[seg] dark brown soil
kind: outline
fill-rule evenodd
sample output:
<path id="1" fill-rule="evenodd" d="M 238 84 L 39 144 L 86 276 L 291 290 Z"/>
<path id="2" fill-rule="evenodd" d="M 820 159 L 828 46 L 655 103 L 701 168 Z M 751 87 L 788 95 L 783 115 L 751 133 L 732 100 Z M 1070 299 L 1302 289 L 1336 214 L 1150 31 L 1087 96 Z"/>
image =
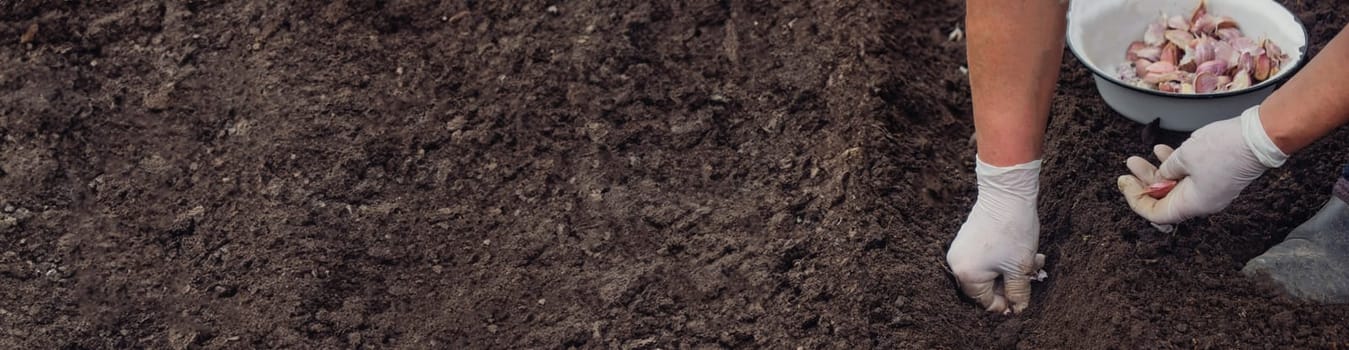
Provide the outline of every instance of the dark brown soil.
<path id="1" fill-rule="evenodd" d="M 1085 68 L 1068 58 L 1049 130 L 1040 215 L 1050 280 L 1035 287 L 1034 306 L 1021 317 L 990 316 L 959 297 L 943 267 L 944 252 L 973 200 L 971 122 L 962 43 L 945 41 L 945 33 L 961 22 L 962 1 L 424 1 L 209 1 L 0 2 L 0 295 L 0 347 L 7 348 L 991 348 L 1327 348 L 1349 345 L 1349 307 L 1301 304 L 1238 272 L 1243 263 L 1275 243 L 1324 201 L 1339 165 L 1349 160 L 1349 132 L 1336 132 L 1261 179 L 1225 213 L 1187 223 L 1174 235 L 1158 234 L 1128 210 L 1113 186 L 1126 156 L 1147 151 L 1138 126 L 1119 117 L 1096 96 Z M 1343 1 L 1286 1 L 1309 26 L 1319 48 L 1347 22 Z M 20 43 L 33 23 L 38 29 L 30 42 Z"/>

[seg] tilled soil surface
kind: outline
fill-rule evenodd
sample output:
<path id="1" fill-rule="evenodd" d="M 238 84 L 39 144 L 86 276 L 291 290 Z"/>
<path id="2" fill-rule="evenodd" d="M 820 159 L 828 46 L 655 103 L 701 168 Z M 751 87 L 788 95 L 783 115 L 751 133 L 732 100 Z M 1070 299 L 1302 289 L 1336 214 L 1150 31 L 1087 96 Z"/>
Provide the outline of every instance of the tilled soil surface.
<path id="1" fill-rule="evenodd" d="M 943 266 L 945 250 L 973 201 L 971 125 L 963 46 L 944 35 L 962 21 L 963 1 L 519 1 L 202 1 L 52 2 L 0 1 L 0 347 L 7 348 L 1080 348 L 1330 348 L 1349 345 L 1349 307 L 1302 304 L 1237 270 L 1320 207 L 1341 164 L 1349 160 L 1349 132 L 1338 131 L 1259 180 L 1224 213 L 1184 224 L 1176 234 L 1159 234 L 1129 211 L 1113 186 L 1127 156 L 1148 151 L 1138 125 L 1120 118 L 1096 96 L 1088 71 L 1068 57 L 1049 129 L 1040 212 L 1050 280 L 1035 286 L 1033 308 L 1017 317 L 989 315 L 959 297 Z M 1345 1 L 1285 1 L 1311 29 L 1314 52 L 1346 24 Z"/>

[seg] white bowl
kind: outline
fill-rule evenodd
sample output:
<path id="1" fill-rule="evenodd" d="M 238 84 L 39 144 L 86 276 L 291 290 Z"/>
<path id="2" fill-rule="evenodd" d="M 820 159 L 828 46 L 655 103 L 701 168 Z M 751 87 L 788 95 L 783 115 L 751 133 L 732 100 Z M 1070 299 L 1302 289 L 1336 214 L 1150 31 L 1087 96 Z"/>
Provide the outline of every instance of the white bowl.
<path id="1" fill-rule="evenodd" d="M 1125 117 L 1146 124 L 1160 118 L 1163 130 L 1192 131 L 1209 123 L 1237 116 L 1247 108 L 1259 104 L 1305 64 L 1308 35 L 1302 23 L 1287 9 L 1271 0 L 1207 0 L 1208 14 L 1229 16 L 1236 20 L 1245 35 L 1256 38 L 1267 37 L 1279 46 L 1289 57 L 1275 76 L 1245 89 L 1220 93 L 1191 95 L 1164 92 L 1136 87 L 1122 81 L 1116 75 L 1117 68 L 1126 62 L 1125 52 L 1131 42 L 1140 40 L 1148 23 L 1154 22 L 1161 14 L 1189 16 L 1199 4 L 1199 0 L 1088 0 L 1071 2 L 1068 18 L 1067 44 L 1071 52 L 1093 72 L 1097 88 L 1106 103 Z"/>

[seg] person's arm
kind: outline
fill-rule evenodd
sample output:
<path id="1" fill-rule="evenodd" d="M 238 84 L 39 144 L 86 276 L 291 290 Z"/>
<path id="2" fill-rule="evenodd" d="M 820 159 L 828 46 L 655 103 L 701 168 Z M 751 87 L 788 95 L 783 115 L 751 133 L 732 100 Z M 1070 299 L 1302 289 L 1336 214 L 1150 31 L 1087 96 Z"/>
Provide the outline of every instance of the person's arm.
<path id="1" fill-rule="evenodd" d="M 1293 154 L 1342 125 L 1349 123 L 1349 89 L 1345 89 L 1345 82 L 1349 80 L 1349 50 L 1349 31 L 1342 29 L 1306 67 L 1270 96 L 1262 105 L 1260 111 L 1262 124 L 1270 138 L 1285 154 Z"/>
<path id="2" fill-rule="evenodd" d="M 1039 224 L 1036 209 L 1042 141 L 1062 55 L 1067 5 L 1059 0 L 969 0 L 966 11 L 968 56 L 978 152 L 975 169 L 979 192 L 974 205 L 947 252 L 947 261 L 963 292 L 989 311 L 1001 313 L 1019 312 L 1028 307 L 1030 299 L 1030 281 L 1044 264 L 1044 256 L 1036 253 L 1038 249 Z"/>
<path id="3" fill-rule="evenodd" d="M 1118 187 L 1134 212 L 1155 223 L 1170 224 L 1198 216 L 1216 213 L 1227 207 L 1249 184 L 1270 168 L 1281 166 L 1290 153 L 1298 151 L 1349 121 L 1349 90 L 1343 89 L 1343 82 L 1349 81 L 1349 68 L 1343 64 L 1349 61 L 1349 31 L 1343 29 L 1305 68 L 1258 106 L 1250 108 L 1238 117 L 1209 124 L 1197 130 L 1175 151 L 1164 145 L 1157 145 L 1154 152 L 1162 163 L 1159 169 L 1140 157 L 1131 157 L 1126 162 L 1132 174 L 1118 178 Z M 1146 195 L 1145 186 L 1167 180 L 1179 180 L 1172 191 L 1159 200 Z"/>
<path id="4" fill-rule="evenodd" d="M 1008 166 L 1025 163 L 1041 158 L 1043 138 L 1063 53 L 1067 2 L 1056 0 L 969 0 L 966 5 L 967 51 L 978 153 L 981 160 L 993 166 Z"/>

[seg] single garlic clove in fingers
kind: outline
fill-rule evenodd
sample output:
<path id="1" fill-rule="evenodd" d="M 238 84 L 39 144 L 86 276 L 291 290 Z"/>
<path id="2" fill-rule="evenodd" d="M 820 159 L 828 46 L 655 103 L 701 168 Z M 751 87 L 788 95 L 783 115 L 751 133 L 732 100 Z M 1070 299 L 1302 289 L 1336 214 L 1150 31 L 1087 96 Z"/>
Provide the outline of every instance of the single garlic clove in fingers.
<path id="1" fill-rule="evenodd" d="M 1149 185 L 1146 193 L 1151 197 L 1158 199 L 1165 197 L 1176 185 L 1178 181 L 1171 180 L 1167 180 Z"/>

